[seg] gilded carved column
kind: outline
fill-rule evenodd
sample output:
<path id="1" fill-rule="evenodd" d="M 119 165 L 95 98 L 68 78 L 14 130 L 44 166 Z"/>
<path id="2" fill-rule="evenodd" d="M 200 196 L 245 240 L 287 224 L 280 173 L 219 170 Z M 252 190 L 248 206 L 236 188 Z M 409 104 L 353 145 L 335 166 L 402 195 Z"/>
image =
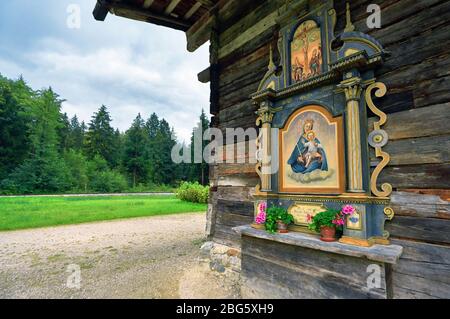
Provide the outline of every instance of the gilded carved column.
<path id="1" fill-rule="evenodd" d="M 360 101 L 362 90 L 361 79 L 350 74 L 348 78 L 341 82 L 340 87 L 344 90 L 346 98 L 346 116 L 347 138 L 347 153 L 348 191 L 355 193 L 364 193 L 362 160 L 361 147 L 361 135 L 360 112 Z"/>
<path id="2" fill-rule="evenodd" d="M 261 181 L 258 191 L 269 192 L 272 190 L 271 179 L 272 171 L 271 164 L 272 166 L 271 147 L 271 127 L 274 114 L 274 110 L 269 106 L 267 102 L 262 102 L 261 106 L 257 112 L 258 117 L 256 121 L 256 125 L 261 127 L 259 136 L 257 141 L 258 147 L 258 156 L 257 154 L 258 163 L 256 169 Z"/>

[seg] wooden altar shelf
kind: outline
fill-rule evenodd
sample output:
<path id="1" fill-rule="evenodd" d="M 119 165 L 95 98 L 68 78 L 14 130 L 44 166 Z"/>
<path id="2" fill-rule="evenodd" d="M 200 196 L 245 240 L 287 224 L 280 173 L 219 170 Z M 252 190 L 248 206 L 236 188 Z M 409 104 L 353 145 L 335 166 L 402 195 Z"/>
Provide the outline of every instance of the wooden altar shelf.
<path id="1" fill-rule="evenodd" d="M 319 236 L 295 232 L 291 232 L 286 234 L 271 234 L 265 231 L 255 229 L 250 226 L 241 226 L 233 228 L 233 230 L 242 235 L 273 241 L 285 244 L 292 245 L 338 254 L 355 257 L 366 258 L 373 261 L 390 264 L 397 264 L 403 250 L 402 246 L 394 245 L 376 245 L 369 247 L 362 247 L 344 244 L 337 242 L 324 242 L 319 239 Z"/>
<path id="2" fill-rule="evenodd" d="M 329 243 L 322 242 L 318 236 L 303 233 L 271 234 L 263 230 L 257 230 L 247 226 L 240 226 L 232 229 L 241 235 L 241 294 L 243 298 L 308 299 L 393 299 L 392 271 L 401 256 L 403 248 L 397 245 L 391 245 L 387 246 L 375 245 L 369 248 L 348 245 L 337 242 Z"/>

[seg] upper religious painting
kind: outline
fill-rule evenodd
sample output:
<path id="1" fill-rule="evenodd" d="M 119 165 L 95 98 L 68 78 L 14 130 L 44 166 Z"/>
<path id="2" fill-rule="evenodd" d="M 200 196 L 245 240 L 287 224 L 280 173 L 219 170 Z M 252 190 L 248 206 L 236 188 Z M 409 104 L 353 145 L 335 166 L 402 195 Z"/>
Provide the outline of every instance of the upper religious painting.
<path id="1" fill-rule="evenodd" d="M 301 82 L 322 73 L 323 69 L 322 50 L 321 31 L 316 22 L 312 20 L 308 20 L 299 25 L 294 34 L 291 44 L 291 69 L 292 83 Z"/>

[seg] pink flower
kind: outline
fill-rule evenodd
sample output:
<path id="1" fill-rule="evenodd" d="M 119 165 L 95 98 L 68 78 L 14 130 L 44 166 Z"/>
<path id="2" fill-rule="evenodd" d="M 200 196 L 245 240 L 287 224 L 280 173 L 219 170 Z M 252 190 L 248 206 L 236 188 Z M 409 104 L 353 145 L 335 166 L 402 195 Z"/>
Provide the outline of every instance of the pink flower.
<path id="1" fill-rule="evenodd" d="M 266 202 L 261 202 L 259 206 L 259 213 L 264 213 L 266 212 L 267 204 Z"/>
<path id="2" fill-rule="evenodd" d="M 342 214 L 347 215 L 351 215 L 357 210 L 351 205 L 345 205 L 342 209 Z"/>
<path id="3" fill-rule="evenodd" d="M 307 214 L 306 219 L 309 224 L 312 220 L 312 216 L 309 214 Z"/>
<path id="4" fill-rule="evenodd" d="M 265 212 L 261 212 L 256 216 L 255 221 L 258 224 L 264 224 L 266 220 L 266 214 Z"/>
<path id="5" fill-rule="evenodd" d="M 336 218 L 336 219 L 332 221 L 332 223 L 338 226 L 343 226 L 345 223 L 343 218 L 339 217 Z"/>

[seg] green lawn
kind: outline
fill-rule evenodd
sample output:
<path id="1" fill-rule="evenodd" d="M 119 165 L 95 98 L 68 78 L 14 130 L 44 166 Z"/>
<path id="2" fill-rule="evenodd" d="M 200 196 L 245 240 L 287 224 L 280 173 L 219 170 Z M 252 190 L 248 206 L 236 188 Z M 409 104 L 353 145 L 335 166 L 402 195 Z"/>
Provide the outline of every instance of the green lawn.
<path id="1" fill-rule="evenodd" d="M 110 197 L 38 197 L 0 198 L 0 230 L 10 230 L 58 225 L 75 224 L 96 221 L 147 216 L 152 216 L 172 214 L 192 212 L 206 212 L 207 206 L 204 204 L 199 204 L 184 202 L 175 198 L 175 196 L 112 196 Z"/>

